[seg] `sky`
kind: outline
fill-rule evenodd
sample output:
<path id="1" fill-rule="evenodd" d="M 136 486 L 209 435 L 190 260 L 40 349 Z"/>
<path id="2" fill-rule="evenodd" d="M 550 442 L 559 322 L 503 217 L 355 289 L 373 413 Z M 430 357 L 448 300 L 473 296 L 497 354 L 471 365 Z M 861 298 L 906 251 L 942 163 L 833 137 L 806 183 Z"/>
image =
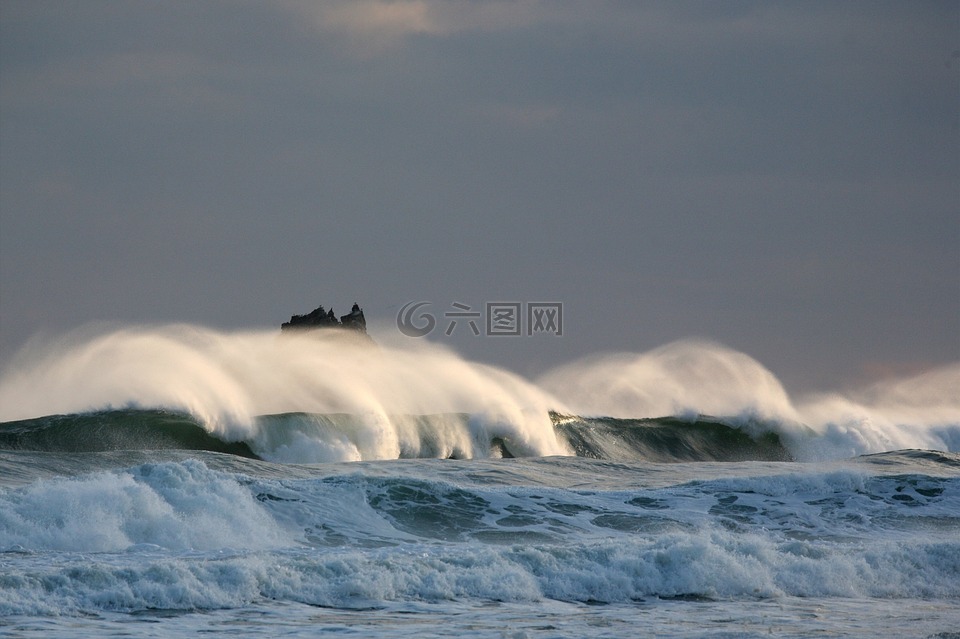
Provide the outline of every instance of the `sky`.
<path id="1" fill-rule="evenodd" d="M 960 2 L 584 2 L 520 0 L 184 1 L 169 2 L 0 0 L 0 369 L 32 338 L 43 339 L 95 323 L 190 323 L 231 331 L 274 327 L 321 304 L 341 315 L 360 302 L 375 339 L 398 337 L 397 316 L 411 302 L 438 323 L 425 339 L 528 377 L 595 353 L 642 352 L 695 336 L 747 353 L 772 371 L 791 392 L 831 390 L 931 369 L 960 360 Z M 487 303 L 518 304 L 521 333 L 537 303 L 561 304 L 562 330 L 507 336 L 487 330 Z M 458 311 L 477 313 L 477 336 L 465 316 L 445 335 Z"/>

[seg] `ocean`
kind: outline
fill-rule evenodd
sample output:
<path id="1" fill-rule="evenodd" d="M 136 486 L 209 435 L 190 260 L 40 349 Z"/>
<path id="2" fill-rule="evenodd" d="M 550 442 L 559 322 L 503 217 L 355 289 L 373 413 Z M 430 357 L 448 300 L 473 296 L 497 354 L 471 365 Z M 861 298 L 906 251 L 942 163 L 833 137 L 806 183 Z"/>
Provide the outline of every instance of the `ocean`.
<path id="1" fill-rule="evenodd" d="M 960 638 L 960 364 L 851 391 L 791 397 L 771 372 L 747 355 L 708 341 L 685 340 L 643 353 L 610 353 L 573 362 L 532 379 L 472 361 L 434 343 L 407 338 L 373 344 L 331 333 L 286 336 L 269 331 L 225 332 L 189 325 L 91 328 L 30 341 L 0 376 L 0 637 L 182 637 L 204 633 L 243 637 L 933 637 Z"/>

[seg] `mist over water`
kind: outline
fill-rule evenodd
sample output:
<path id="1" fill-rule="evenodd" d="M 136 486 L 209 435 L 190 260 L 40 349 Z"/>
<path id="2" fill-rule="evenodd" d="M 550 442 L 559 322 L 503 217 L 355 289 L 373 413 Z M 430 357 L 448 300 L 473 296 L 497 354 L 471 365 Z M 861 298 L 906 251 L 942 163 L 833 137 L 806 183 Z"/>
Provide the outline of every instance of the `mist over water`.
<path id="1" fill-rule="evenodd" d="M 541 376 L 538 385 L 567 399 L 578 413 L 607 415 L 624 418 L 706 414 L 720 416 L 737 416 L 796 421 L 798 417 L 785 390 L 773 374 L 747 355 L 710 342 L 699 340 L 685 340 L 671 343 L 645 353 L 617 353 L 593 356 L 557 368 Z"/>
<path id="2" fill-rule="evenodd" d="M 773 373 L 748 355 L 711 342 L 696 339 L 674 342 L 645 353 L 617 353 L 588 357 L 546 372 L 534 382 L 500 368 L 466 360 L 453 351 L 424 340 L 408 339 L 376 343 L 337 332 L 282 335 L 274 331 L 221 332 L 189 324 L 105 329 L 87 328 L 62 336 L 28 343 L 0 377 L 0 421 L 130 407 L 180 410 L 195 416 L 211 433 L 226 441 L 253 441 L 278 461 L 324 461 L 397 458 L 403 450 L 422 446 L 425 428 L 438 456 L 488 457 L 491 438 L 503 438 L 512 454 L 541 456 L 572 454 L 556 434 L 549 412 L 629 418 L 712 415 L 753 434 L 775 430 L 799 460 L 846 458 L 860 454 L 912 448 L 960 451 L 960 362 L 911 378 L 889 381 L 859 391 L 792 398 Z M 281 433 L 266 415 L 300 413 L 297 429 Z M 352 415 L 348 425 L 324 416 Z M 420 418 L 466 413 L 465 419 Z"/>

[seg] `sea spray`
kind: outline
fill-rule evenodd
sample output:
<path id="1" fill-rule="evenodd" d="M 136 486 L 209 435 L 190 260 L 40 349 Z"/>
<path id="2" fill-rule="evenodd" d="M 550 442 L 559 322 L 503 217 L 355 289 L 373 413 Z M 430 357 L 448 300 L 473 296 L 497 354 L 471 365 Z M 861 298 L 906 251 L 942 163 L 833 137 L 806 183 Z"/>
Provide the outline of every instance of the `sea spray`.
<path id="1" fill-rule="evenodd" d="M 574 453 L 568 437 L 559 436 L 550 415 L 608 416 L 631 420 L 672 417 L 691 424 L 725 424 L 759 440 L 773 433 L 796 460 L 825 460 L 909 448 L 955 451 L 960 448 L 960 364 L 952 364 L 911 378 L 890 380 L 862 390 L 791 398 L 774 374 L 748 355 L 706 340 L 681 340 L 644 353 L 619 353 L 591 356 L 548 371 L 533 382 L 503 369 L 471 361 L 430 341 L 395 338 L 376 345 L 331 331 L 286 336 L 274 331 L 227 332 L 182 324 L 175 325 L 110 328 L 87 327 L 57 338 L 32 340 L 9 365 L 0 379 L 0 422 L 137 407 L 190 414 L 210 435 L 226 443 L 245 442 L 259 457 L 287 462 L 351 461 L 430 456 L 459 458 L 564 455 Z M 624 424 L 605 424 L 604 458 L 626 458 L 609 445 L 626 440 L 616 430 Z"/>
<path id="2" fill-rule="evenodd" d="M 328 446 L 317 457 L 291 456 L 293 446 L 304 442 L 289 442 L 284 460 L 311 461 L 395 458 L 414 441 L 403 436 L 405 423 L 394 423 L 394 416 L 467 413 L 472 419 L 449 425 L 455 432 L 437 434 L 451 450 L 465 457 L 491 455 L 490 440 L 496 437 L 511 454 L 536 455 L 570 454 L 555 434 L 548 412 L 563 404 L 521 377 L 498 368 L 466 361 L 453 352 L 427 342 L 407 340 L 399 345 L 376 345 L 334 332 L 282 335 L 272 331 L 221 332 L 189 325 L 126 328 L 91 335 L 89 330 L 23 351 L 0 380 L 0 422 L 59 413 L 76 413 L 123 407 L 160 408 L 186 412 L 196 417 L 210 432 L 227 441 L 262 441 L 274 436 L 261 430 L 260 416 L 286 413 L 347 414 L 356 416 L 352 434 L 341 441 L 339 455 Z"/>
<path id="3" fill-rule="evenodd" d="M 551 370 L 539 378 L 540 387 L 561 397 L 579 414 L 634 418 L 705 414 L 764 419 L 797 420 L 797 415 L 784 388 L 773 374 L 750 356 L 712 342 L 701 340 L 684 340 L 671 343 L 645 353 L 613 353 L 591 356 Z"/>
<path id="4" fill-rule="evenodd" d="M 797 401 L 800 417 L 816 431 L 818 437 L 795 440 L 794 445 L 804 459 L 834 459 L 884 451 L 907 449 L 923 449 L 953 451 L 960 450 L 960 363 L 940 367 L 915 376 L 881 381 L 864 389 L 845 393 L 816 394 Z"/>
<path id="5" fill-rule="evenodd" d="M 546 372 L 537 382 L 542 389 L 561 398 L 579 415 L 605 415 L 631 419 L 677 416 L 693 422 L 705 415 L 714 416 L 755 436 L 773 430 L 798 460 L 842 459 L 864 454 L 913 448 L 953 451 L 960 450 L 960 363 L 950 364 L 913 377 L 885 381 L 861 390 L 791 398 L 772 372 L 747 355 L 706 340 L 680 340 L 643 353 L 615 353 L 591 356 Z"/>

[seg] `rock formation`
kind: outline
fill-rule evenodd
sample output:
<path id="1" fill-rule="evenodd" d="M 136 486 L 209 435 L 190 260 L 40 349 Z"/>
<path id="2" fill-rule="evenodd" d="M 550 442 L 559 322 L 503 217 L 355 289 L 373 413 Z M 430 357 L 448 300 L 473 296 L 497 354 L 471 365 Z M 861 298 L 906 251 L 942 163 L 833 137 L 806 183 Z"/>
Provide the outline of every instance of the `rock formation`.
<path id="1" fill-rule="evenodd" d="M 366 334 L 366 321 L 362 310 L 357 303 L 354 303 L 351 312 L 348 314 L 340 317 L 340 322 L 342 327 L 356 330 L 362 333 Z M 330 312 L 332 315 L 332 310 Z"/>
<path id="2" fill-rule="evenodd" d="M 366 335 L 366 323 L 363 311 L 355 302 L 350 313 L 342 316 L 338 319 L 332 308 L 328 311 L 321 305 L 306 315 L 292 315 L 289 322 L 282 323 L 281 331 L 296 330 L 308 330 L 324 328 L 337 328 L 354 330 Z"/>

